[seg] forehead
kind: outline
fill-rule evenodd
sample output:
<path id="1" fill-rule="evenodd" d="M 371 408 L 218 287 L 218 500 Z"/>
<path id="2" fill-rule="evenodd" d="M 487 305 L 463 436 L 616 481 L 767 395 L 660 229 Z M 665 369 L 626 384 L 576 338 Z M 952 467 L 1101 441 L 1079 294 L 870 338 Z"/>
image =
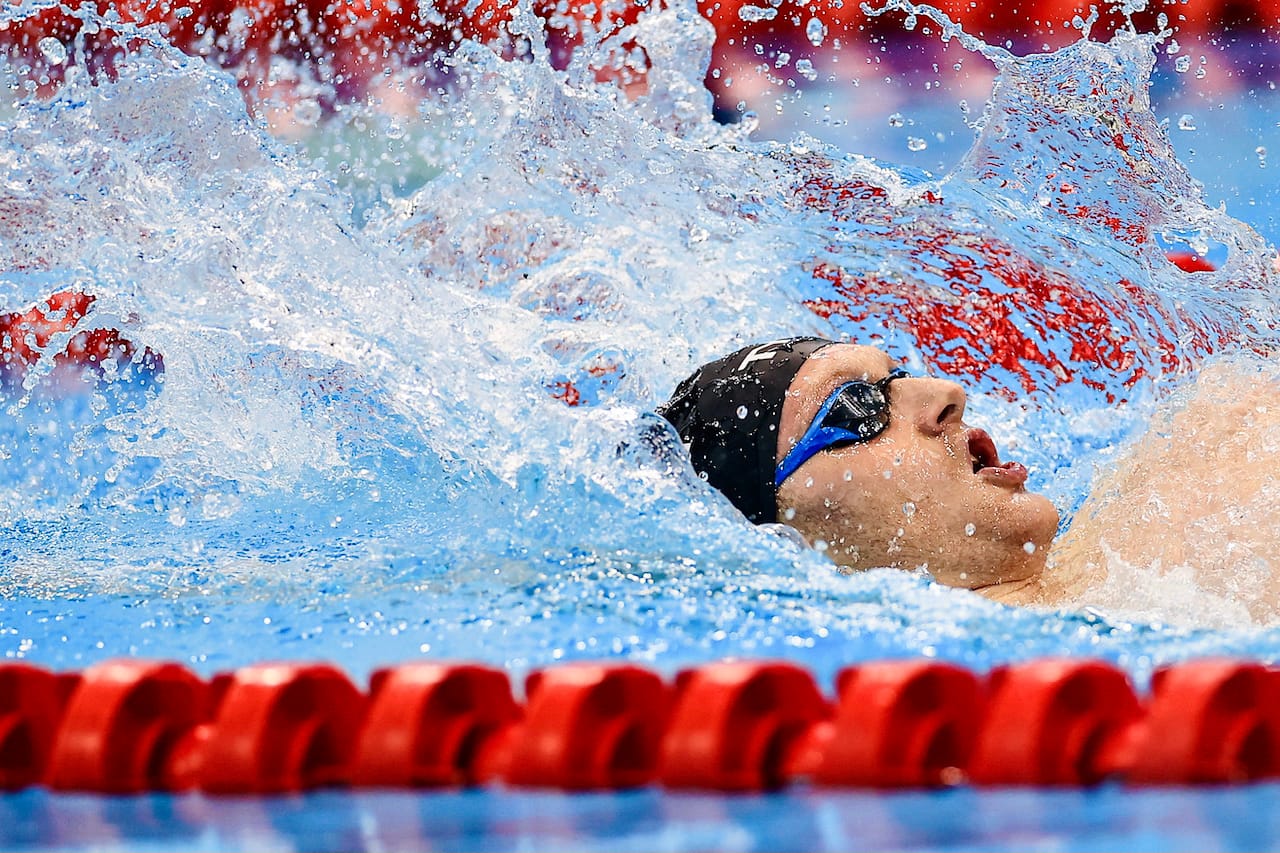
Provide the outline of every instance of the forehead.
<path id="1" fill-rule="evenodd" d="M 793 380 L 788 393 L 802 398 L 817 394 L 824 396 L 843 383 L 854 380 L 878 381 L 896 367 L 896 362 L 885 352 L 875 347 L 846 344 L 837 344 L 821 349 L 809 358 Z"/>
<path id="2" fill-rule="evenodd" d="M 858 380 L 876 381 L 886 376 L 897 364 L 884 352 L 874 347 L 844 344 L 836 344 L 817 351 L 806 361 L 789 386 L 783 405 L 779 430 L 777 456 L 780 460 L 800 437 L 822 404 L 836 388 L 849 381 Z"/>

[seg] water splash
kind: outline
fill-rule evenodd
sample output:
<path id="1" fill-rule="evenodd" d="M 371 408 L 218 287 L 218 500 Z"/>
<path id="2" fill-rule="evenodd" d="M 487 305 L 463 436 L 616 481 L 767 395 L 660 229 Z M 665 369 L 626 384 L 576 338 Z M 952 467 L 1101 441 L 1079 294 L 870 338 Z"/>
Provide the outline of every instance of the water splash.
<path id="1" fill-rule="evenodd" d="M 973 383 L 973 411 L 1073 508 L 1104 449 L 1131 434 L 1168 386 L 1223 347 L 1275 345 L 1273 253 L 1253 231 L 1210 207 L 1174 157 L 1144 98 L 1152 41 L 1134 36 L 1024 59 L 944 29 L 999 66 L 1002 77 L 968 158 L 941 181 L 798 137 L 781 144 L 752 140 L 750 125 L 719 126 L 703 85 L 713 34 L 690 4 L 674 4 L 587 40 L 582 58 L 557 70 L 538 51 L 512 58 L 476 43 L 463 44 L 441 68 L 449 84 L 405 110 L 351 107 L 292 112 L 296 145 L 274 138 L 227 74 L 154 43 L 132 44 L 105 79 L 74 54 L 52 98 L 31 97 L 12 67 L 0 160 L 0 312 L 19 312 L 68 287 L 96 298 L 80 327 L 111 329 L 163 357 L 163 374 L 68 385 L 52 360 L 76 332 L 53 336 L 6 405 L 9 420 L 0 432 L 0 526 L 5 536 L 0 623 L 7 652 L 58 664 L 129 652 L 183 657 L 211 667 L 247 661 L 262 651 L 338 658 L 354 670 L 416 654 L 486 658 L 522 668 L 568 657 L 628 656 L 668 667 L 727 654 L 794 657 L 824 671 L 856 658 L 926 653 L 976 666 L 1043 653 L 1104 653 L 1141 674 L 1161 660 L 1240 645 L 1240 635 L 1129 624 L 1087 612 L 1014 612 L 913 576 L 875 572 L 849 579 L 795 544 L 747 526 L 691 472 L 652 409 L 692 366 L 747 340 L 793 333 L 853 335 Z M 1227 247 L 1226 263 L 1192 278 L 1168 263 L 1154 235 L 1178 230 Z M 649 57 L 643 92 L 629 99 L 596 72 L 633 42 Z M 1248 641 L 1268 656 L 1273 636 Z"/>

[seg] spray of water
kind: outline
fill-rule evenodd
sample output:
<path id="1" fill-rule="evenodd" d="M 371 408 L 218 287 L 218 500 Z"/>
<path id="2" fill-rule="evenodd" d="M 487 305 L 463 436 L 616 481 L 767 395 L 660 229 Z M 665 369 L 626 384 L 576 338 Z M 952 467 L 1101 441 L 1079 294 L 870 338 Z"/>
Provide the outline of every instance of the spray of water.
<path id="1" fill-rule="evenodd" d="M 1003 655 L 1101 649 L 1132 666 L 1234 642 L 1231 636 L 1175 633 L 1078 611 L 1055 617 L 1012 611 L 903 573 L 839 576 L 821 556 L 749 527 L 693 474 L 654 407 L 694 365 L 750 340 L 801 333 L 854 336 L 966 381 L 974 410 L 1069 510 L 1081 501 L 1104 449 L 1132 434 L 1166 392 L 1222 347 L 1269 348 L 1275 341 L 1273 254 L 1255 232 L 1210 206 L 1174 156 L 1144 97 L 1154 41 L 1134 35 L 1021 59 L 944 24 L 944 33 L 997 65 L 1001 75 L 971 152 L 951 174 L 936 180 L 800 137 L 781 143 L 753 140 L 751 124 L 718 125 L 703 84 L 714 34 L 689 2 L 646 11 L 624 30 L 596 33 L 557 71 L 536 17 L 518 4 L 507 31 L 528 48 L 511 52 L 465 41 L 413 85 L 372 105 L 342 104 L 305 86 L 247 105 L 234 76 L 134 29 L 105 74 L 73 49 L 42 54 L 60 70 L 50 92 L 11 61 L 0 156 L 0 312 L 22 312 L 63 289 L 93 294 L 85 319 L 33 347 L 43 354 L 8 387 L 0 439 L 3 623 L 24 655 L 72 661 L 137 650 L 222 665 L 256 655 L 229 642 L 265 634 L 283 652 L 348 658 L 352 667 L 418 652 L 488 658 L 521 667 L 574 656 L 620 655 L 672 665 L 722 654 L 786 654 L 829 668 L 855 657 L 921 651 L 981 665 Z M 54 357 L 84 328 L 109 329 L 164 360 L 162 373 L 125 359 L 81 375 L 59 370 Z M 1190 276 L 1169 263 L 1157 237 L 1174 232 L 1229 249 L 1220 269 Z M 644 86 L 626 94 L 599 73 L 641 50 Z M 86 617 L 93 627 L 63 647 L 61 624 Z"/>

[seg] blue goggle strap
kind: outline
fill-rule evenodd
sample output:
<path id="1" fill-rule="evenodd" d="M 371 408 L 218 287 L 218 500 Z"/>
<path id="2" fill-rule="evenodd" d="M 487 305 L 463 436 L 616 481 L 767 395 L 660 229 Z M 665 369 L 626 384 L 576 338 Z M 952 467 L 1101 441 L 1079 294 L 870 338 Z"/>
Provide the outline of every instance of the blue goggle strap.
<path id="1" fill-rule="evenodd" d="M 842 442 L 853 443 L 872 440 L 878 434 L 867 436 L 845 429 L 823 426 L 822 423 L 842 393 L 851 386 L 861 384 L 871 384 L 880 389 L 888 403 L 887 387 L 893 380 L 911 376 L 904 368 L 896 368 L 885 378 L 875 383 L 869 383 L 859 380 L 843 384 L 831 394 L 821 407 L 803 436 L 791 449 L 777 466 L 774 485 L 778 487 L 811 457 L 833 445 Z"/>

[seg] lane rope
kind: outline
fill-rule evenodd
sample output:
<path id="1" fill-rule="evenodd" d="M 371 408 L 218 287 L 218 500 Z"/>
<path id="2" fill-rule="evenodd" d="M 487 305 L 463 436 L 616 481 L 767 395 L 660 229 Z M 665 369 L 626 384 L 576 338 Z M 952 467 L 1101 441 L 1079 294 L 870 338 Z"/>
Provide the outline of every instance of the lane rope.
<path id="1" fill-rule="evenodd" d="M 1125 673 L 1104 661 L 1050 658 L 1000 667 L 985 675 L 935 660 L 869 662 L 841 670 L 828 696 L 805 668 L 786 662 L 716 662 L 681 672 L 671 680 L 635 664 L 571 663 L 529 674 L 521 702 L 503 670 L 479 664 L 414 662 L 376 671 L 363 691 L 336 667 L 323 663 L 264 663 L 203 679 L 177 663 L 126 659 L 61 673 L 18 662 L 0 664 L 0 790 L 42 785 L 54 790 L 117 793 L 196 790 L 228 794 L 292 792 L 330 786 L 419 788 L 500 785 L 577 790 L 604 790 L 656 785 L 672 790 L 765 791 L 796 784 L 883 789 L 1005 785 L 1083 786 L 1111 779 L 1130 785 L 1235 783 L 1280 777 L 1280 671 L 1257 662 L 1217 659 L 1179 663 L 1156 672 L 1149 693 L 1140 696 Z"/>

